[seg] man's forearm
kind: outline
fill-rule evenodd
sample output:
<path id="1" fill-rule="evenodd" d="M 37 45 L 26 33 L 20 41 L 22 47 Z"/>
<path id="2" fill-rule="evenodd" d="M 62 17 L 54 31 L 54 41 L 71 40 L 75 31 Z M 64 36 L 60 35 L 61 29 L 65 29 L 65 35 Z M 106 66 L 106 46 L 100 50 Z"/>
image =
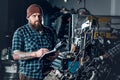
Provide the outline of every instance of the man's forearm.
<path id="1" fill-rule="evenodd" d="M 15 51 L 13 55 L 14 60 L 26 60 L 31 59 L 36 57 L 36 53 L 34 52 L 27 52 Z"/>

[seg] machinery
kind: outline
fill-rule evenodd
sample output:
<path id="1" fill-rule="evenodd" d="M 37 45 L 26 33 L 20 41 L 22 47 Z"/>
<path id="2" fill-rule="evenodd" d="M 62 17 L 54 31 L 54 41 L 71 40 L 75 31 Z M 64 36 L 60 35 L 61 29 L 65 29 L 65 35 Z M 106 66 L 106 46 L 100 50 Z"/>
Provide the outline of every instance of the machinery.
<path id="1" fill-rule="evenodd" d="M 91 15 L 85 15 L 75 14 L 71 14 L 70 19 L 71 17 L 71 25 L 68 26 L 69 33 L 71 30 L 71 34 L 68 34 L 68 38 L 64 38 L 70 42 L 72 42 L 67 44 L 69 45 L 68 51 L 65 51 L 61 52 L 57 59 L 54 61 L 52 66 L 54 67 L 56 66 L 55 70 L 53 70 L 46 76 L 44 80 L 83 80 L 119 80 L 120 78 L 119 76 L 120 74 L 116 74 L 114 71 L 113 67 L 116 61 L 115 59 L 114 61 L 115 56 L 113 57 L 110 56 L 115 55 L 116 51 L 117 50 L 119 54 L 119 45 L 115 45 L 119 43 L 118 36 L 112 34 L 111 31 L 110 27 L 106 26 L 104 27 L 106 28 L 101 28 L 101 24 L 103 24 L 104 23 L 100 23 L 101 19 L 101 18 Z M 109 54 L 109 58 L 107 58 L 103 59 L 103 55 L 107 52 L 112 52 L 112 54 Z M 72 48 L 71 45 L 74 45 L 75 47 L 74 53 L 71 49 Z M 105 21 L 109 22 L 109 20 L 110 19 L 106 18 L 102 20 Z M 73 69 L 75 70 L 71 71 L 73 67 L 75 68 Z M 113 47 L 114 45 L 115 47 Z M 61 67 L 58 67 L 59 66 Z"/>

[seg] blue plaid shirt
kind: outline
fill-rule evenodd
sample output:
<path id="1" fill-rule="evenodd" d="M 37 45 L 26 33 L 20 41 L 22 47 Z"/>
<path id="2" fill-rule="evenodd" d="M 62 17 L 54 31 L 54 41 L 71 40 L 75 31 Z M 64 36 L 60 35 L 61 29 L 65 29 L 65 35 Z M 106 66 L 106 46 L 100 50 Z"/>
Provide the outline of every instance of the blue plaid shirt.
<path id="1" fill-rule="evenodd" d="M 43 28 L 43 32 L 41 34 L 38 32 L 32 29 L 29 24 L 27 24 L 17 29 L 14 34 L 12 44 L 12 49 L 13 51 L 18 50 L 26 52 L 29 52 L 36 51 L 41 48 L 46 48 L 50 50 L 52 50 L 54 48 L 55 42 L 53 33 L 50 29 L 45 27 Z M 27 60 L 19 60 L 19 69 L 20 73 L 21 73 L 31 78 L 36 78 L 41 79 L 43 78 L 42 74 L 42 70 L 43 68 L 46 69 L 50 66 L 51 62 L 46 60 L 42 61 L 41 61 L 37 58 L 33 59 Z"/>

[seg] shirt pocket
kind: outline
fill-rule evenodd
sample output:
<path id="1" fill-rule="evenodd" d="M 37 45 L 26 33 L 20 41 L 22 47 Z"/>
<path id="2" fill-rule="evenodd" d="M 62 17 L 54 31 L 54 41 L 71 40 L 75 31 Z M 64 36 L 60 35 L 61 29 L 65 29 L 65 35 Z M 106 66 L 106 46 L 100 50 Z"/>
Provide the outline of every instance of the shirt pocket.
<path id="1" fill-rule="evenodd" d="M 39 49 L 39 45 L 38 38 L 35 36 L 29 36 L 31 37 L 26 37 L 25 42 L 25 47 L 26 51 L 30 51 L 31 52 Z"/>
<path id="2" fill-rule="evenodd" d="M 47 48 L 50 50 L 53 49 L 53 42 L 51 36 L 44 36 L 44 44 L 46 47 Z"/>

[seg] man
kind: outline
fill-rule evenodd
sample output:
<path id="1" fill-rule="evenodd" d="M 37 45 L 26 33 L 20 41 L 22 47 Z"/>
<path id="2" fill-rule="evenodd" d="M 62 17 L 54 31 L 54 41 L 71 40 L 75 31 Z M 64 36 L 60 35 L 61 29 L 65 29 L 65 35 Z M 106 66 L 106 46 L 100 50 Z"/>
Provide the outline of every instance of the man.
<path id="1" fill-rule="evenodd" d="M 55 59 L 58 55 L 59 54 L 55 53 L 51 56 L 48 56 L 47 58 L 40 60 L 38 59 L 41 57 L 47 52 L 48 52 L 53 49 L 55 45 L 55 41 L 53 32 L 48 28 L 43 26 L 42 23 L 43 11 L 41 7 L 39 5 L 35 4 L 31 4 L 27 9 L 27 16 L 28 24 L 26 24 L 16 30 L 14 34 L 12 42 L 13 58 L 15 60 L 19 60 L 19 74 L 20 80 L 41 80 L 43 79 L 45 74 L 44 74 L 50 67 L 51 61 Z"/>

